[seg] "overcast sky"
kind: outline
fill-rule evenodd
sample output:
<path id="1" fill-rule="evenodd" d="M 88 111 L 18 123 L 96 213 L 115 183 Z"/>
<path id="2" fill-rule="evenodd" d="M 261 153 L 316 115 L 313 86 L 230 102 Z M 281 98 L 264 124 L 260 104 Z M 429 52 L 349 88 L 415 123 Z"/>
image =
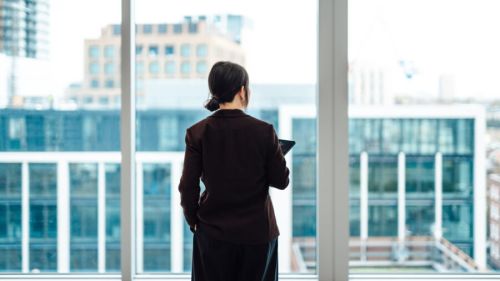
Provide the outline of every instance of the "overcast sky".
<path id="1" fill-rule="evenodd" d="M 500 0 L 349 0 L 349 60 L 355 62 L 370 61 L 393 66 L 401 60 L 412 61 L 418 74 L 413 80 L 434 91 L 433 79 L 442 73 L 456 76 L 456 87 L 458 96 L 495 96 L 500 99 L 500 87 L 498 81 L 500 58 L 500 15 Z M 247 53 L 247 67 L 253 82 L 298 83 L 314 83 L 316 79 L 316 45 L 317 0 L 227 0 L 217 1 L 195 0 L 136 0 L 137 23 L 177 22 L 187 15 L 236 13 L 248 17 L 253 24 L 244 38 L 243 46 Z M 101 27 L 107 24 L 120 22 L 120 0 L 87 0 L 83 1 L 51 0 L 51 74 L 56 88 L 63 89 L 68 83 L 81 81 L 83 77 L 83 39 L 99 37 Z M 393 82 L 397 85 L 406 82 L 402 80 Z"/>

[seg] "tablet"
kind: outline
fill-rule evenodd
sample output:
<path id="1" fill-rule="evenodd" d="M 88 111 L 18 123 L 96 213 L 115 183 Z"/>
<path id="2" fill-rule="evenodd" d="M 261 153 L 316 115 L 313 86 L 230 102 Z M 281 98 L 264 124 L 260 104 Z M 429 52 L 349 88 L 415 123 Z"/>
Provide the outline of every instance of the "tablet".
<path id="1" fill-rule="evenodd" d="M 284 155 L 290 151 L 293 146 L 294 146 L 296 142 L 291 140 L 287 140 L 279 139 L 279 141 L 283 155 Z"/>

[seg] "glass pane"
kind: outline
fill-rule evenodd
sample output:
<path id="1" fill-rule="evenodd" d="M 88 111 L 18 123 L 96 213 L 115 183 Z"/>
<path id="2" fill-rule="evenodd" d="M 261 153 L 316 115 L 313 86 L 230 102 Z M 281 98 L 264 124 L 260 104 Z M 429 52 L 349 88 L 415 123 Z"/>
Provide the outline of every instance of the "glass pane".
<path id="1" fill-rule="evenodd" d="M 500 88 L 493 73 L 500 62 L 500 41 L 488 35 L 493 33 L 500 20 L 492 10 L 499 9 L 498 3 L 489 1 L 453 1 L 349 0 L 349 53 L 348 64 L 350 184 L 350 271 L 356 273 L 461 273 L 492 272 L 500 270 L 500 225 L 498 212 L 500 187 L 499 167 L 500 117 L 496 100 L 500 98 Z M 470 15 L 468 22 L 463 21 L 464 15 Z"/>
<path id="2" fill-rule="evenodd" d="M 22 258 L 21 245 L 22 241 L 21 220 L 21 190 L 22 186 L 21 179 L 21 165 L 16 163 L 0 163 L 0 249 L 0 271 L 20 271 L 22 266 Z"/>
<path id="3" fill-rule="evenodd" d="M 98 221 L 95 219 L 98 217 L 97 192 L 98 186 L 97 164 L 70 164 L 70 202 L 71 254 L 71 264 L 70 266 L 72 271 L 97 271 L 98 267 L 97 263 L 98 259 L 97 238 Z"/>
<path id="4" fill-rule="evenodd" d="M 30 164 L 29 166 L 30 188 L 29 186 L 30 198 L 30 264 L 34 272 L 53 272 L 57 271 L 57 243 L 58 233 L 57 229 L 58 225 L 57 214 L 57 168 L 56 164 L 47 164 Z"/>
<path id="5" fill-rule="evenodd" d="M 287 156 L 287 166 L 291 169 L 290 186 L 284 191 L 269 189 L 280 232 L 279 241 L 279 270 L 284 273 L 294 272 L 309 273 L 316 271 L 316 110 L 315 104 L 316 86 L 316 55 L 317 1 L 249 1 L 239 2 L 220 0 L 210 2 L 195 0 L 181 1 L 145 0 L 136 2 L 137 31 L 136 46 L 142 46 L 142 51 L 136 51 L 137 159 L 139 176 L 136 190 L 141 196 L 137 206 L 138 248 L 137 268 L 140 273 L 159 272 L 190 272 L 192 267 L 193 235 L 186 223 L 180 206 L 178 187 L 183 165 L 186 129 L 212 113 L 202 107 L 209 94 L 207 79 L 212 66 L 219 61 L 232 61 L 245 67 L 250 77 L 250 102 L 246 113 L 273 125 L 281 139 L 294 139 L 297 144 Z M 284 8 L 288 11 L 277 16 L 276 11 Z M 154 48 L 155 57 L 145 52 Z M 144 28 L 150 25 L 153 32 L 145 32 Z"/>
<path id="6" fill-rule="evenodd" d="M 120 160 L 120 47 L 120 0 L 97 1 L 34 0 L 30 1 L 10 0 L 0 2 L 0 272 L 13 273 L 102 273 L 120 270 L 119 217 L 119 168 L 115 168 Z"/>

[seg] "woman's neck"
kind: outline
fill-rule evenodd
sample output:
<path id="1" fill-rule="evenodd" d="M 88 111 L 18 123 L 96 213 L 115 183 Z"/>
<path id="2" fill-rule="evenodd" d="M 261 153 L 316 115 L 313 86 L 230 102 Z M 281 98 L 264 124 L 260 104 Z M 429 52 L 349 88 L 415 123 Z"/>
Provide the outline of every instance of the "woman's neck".
<path id="1" fill-rule="evenodd" d="M 244 106 L 239 102 L 234 102 L 234 101 L 232 102 L 227 102 L 219 105 L 219 109 L 237 109 L 244 110 Z"/>

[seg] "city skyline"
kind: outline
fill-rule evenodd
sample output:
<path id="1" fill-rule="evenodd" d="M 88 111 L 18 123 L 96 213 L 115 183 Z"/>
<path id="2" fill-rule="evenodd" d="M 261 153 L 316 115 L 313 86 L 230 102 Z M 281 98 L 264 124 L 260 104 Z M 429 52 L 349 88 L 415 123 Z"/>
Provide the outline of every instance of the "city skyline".
<path id="1" fill-rule="evenodd" d="M 352 0 L 349 3 L 350 63 L 374 61 L 392 74 L 391 82 L 396 93 L 410 92 L 419 96 L 433 98 L 439 94 L 439 75 L 453 77 L 456 99 L 500 99 L 500 86 L 495 83 L 496 65 L 500 65 L 500 54 L 494 50 L 500 49 L 500 39 L 493 35 L 500 21 L 493 13 L 500 5 L 494 1 L 461 1 L 457 3 L 448 0 L 420 2 L 416 5 L 406 1 L 382 0 L 378 1 Z M 247 67 L 251 75 L 251 82 L 304 83 L 316 83 L 316 36 L 315 32 L 316 3 L 303 0 L 285 6 L 284 1 L 273 1 L 268 8 L 264 8 L 265 0 L 249 3 L 242 1 L 220 1 L 221 5 L 213 5 L 194 0 L 175 4 L 175 9 L 170 8 L 169 1 L 148 0 L 137 3 L 136 14 L 138 23 L 176 22 L 182 20 L 184 16 L 223 13 L 239 13 L 249 20 L 242 46 L 247 54 Z M 51 80 L 47 84 L 53 96 L 62 96 L 68 85 L 83 81 L 83 39 L 97 38 L 105 25 L 120 23 L 120 1 L 92 1 L 83 3 L 52 0 L 50 4 L 49 76 Z M 404 78 L 404 69 L 399 65 L 403 61 L 414 65 L 416 73 L 412 79 Z M 296 21 L 293 16 L 299 12 L 303 15 L 300 21 Z M 278 14 L 283 24 L 272 24 Z M 279 5 L 287 7 L 287 13 L 275 13 L 281 10 Z M 92 22 L 85 17 L 86 11 L 93 14 Z M 146 9 L 152 6 L 169 7 L 169 9 Z M 426 22 L 420 21 L 421 15 L 426 15 Z M 466 16 L 475 20 L 462 21 Z M 71 64 L 67 63 L 69 57 L 73 59 Z M 482 14 L 476 21 L 475 14 Z"/>

